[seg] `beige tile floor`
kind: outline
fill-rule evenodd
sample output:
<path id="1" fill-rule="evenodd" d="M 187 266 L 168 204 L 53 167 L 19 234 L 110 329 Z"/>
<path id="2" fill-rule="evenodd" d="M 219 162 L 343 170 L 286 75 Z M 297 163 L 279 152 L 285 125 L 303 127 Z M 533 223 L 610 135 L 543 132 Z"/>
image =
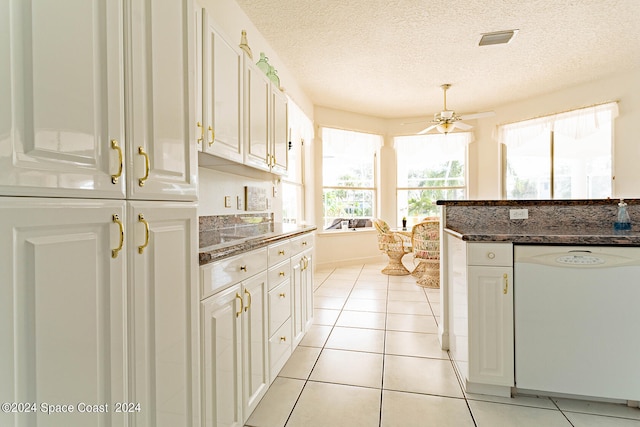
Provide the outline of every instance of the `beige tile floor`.
<path id="1" fill-rule="evenodd" d="M 353 427 L 364 426 L 505 427 L 640 427 L 640 410 L 621 405 L 529 396 L 502 398 L 465 394 L 447 352 L 440 350 L 437 334 L 439 307 L 439 291 L 417 287 L 412 276 L 396 277 L 380 274 L 383 264 L 368 264 L 319 271 L 315 273 L 314 323 L 245 425 L 253 427 Z"/>

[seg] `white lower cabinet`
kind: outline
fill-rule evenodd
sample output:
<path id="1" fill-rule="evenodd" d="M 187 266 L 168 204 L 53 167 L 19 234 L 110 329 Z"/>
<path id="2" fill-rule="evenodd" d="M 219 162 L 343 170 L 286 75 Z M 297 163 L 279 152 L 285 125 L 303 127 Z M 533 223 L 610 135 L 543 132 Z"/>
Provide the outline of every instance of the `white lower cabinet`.
<path id="1" fill-rule="evenodd" d="M 128 203 L 128 231 L 129 280 L 133 292 L 130 304 L 130 363 L 134 388 L 135 402 L 140 403 L 140 411 L 131 415 L 133 425 L 149 427 L 200 426 L 200 408 L 198 348 L 199 339 L 197 334 L 198 316 L 197 312 L 198 298 L 197 233 L 198 225 L 195 205 L 176 202 L 161 202 L 133 201 Z"/>
<path id="2" fill-rule="evenodd" d="M 450 303 L 452 308 L 450 314 L 450 352 L 462 376 L 465 387 L 468 392 L 509 396 L 514 383 L 513 283 L 512 250 L 512 243 L 468 243 L 447 234 L 448 271 L 447 276 Z"/>
<path id="3" fill-rule="evenodd" d="M 0 401 L 74 406 L 75 412 L 46 415 L 40 405 L 35 413 L 0 413 L 0 425 L 84 426 L 91 425 L 120 426 L 198 426 L 200 417 L 197 350 L 192 350 L 196 333 L 192 308 L 197 290 L 195 255 L 197 228 L 195 205 L 159 202 L 130 202 L 111 200 L 24 198 L 0 198 L 0 341 Z M 79 414 L 81 404 L 102 405 L 103 412 Z M 130 413 L 119 413 L 116 405 L 125 401 L 136 404 Z M 139 221 L 141 213 L 148 226 Z"/>
<path id="4" fill-rule="evenodd" d="M 292 317 L 293 339 L 294 346 L 297 346 L 312 323 L 313 317 L 313 285 L 312 262 L 312 250 L 307 250 L 293 257 L 291 261 L 292 265 L 293 310 Z"/>
<path id="5" fill-rule="evenodd" d="M 201 311 L 203 400 L 204 426 L 243 426 L 290 356 L 293 350 L 312 322 L 313 310 L 313 280 L 311 264 L 311 255 L 313 247 L 313 235 L 308 234 L 291 239 L 286 239 L 263 248 L 219 260 L 201 267 Z M 294 328 L 296 321 L 300 326 Z"/>
<path id="6" fill-rule="evenodd" d="M 265 271 L 230 287 L 202 301 L 203 369 L 205 400 L 205 426 L 242 426 L 244 421 L 257 405 L 269 386 L 267 350 L 268 343 L 266 317 L 267 283 L 267 275 Z"/>

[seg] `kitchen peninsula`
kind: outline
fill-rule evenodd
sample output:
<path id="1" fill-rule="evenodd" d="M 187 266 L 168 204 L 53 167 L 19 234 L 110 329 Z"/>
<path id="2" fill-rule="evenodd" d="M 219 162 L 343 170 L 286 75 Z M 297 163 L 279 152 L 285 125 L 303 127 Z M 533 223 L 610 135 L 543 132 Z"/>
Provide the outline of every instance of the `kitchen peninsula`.
<path id="1" fill-rule="evenodd" d="M 635 307 L 640 299 L 640 288 L 633 279 L 640 271 L 640 227 L 634 224 L 628 231 L 614 230 L 619 200 L 472 201 L 439 201 L 442 211 L 441 241 L 442 269 L 440 338 L 443 349 L 449 349 L 468 392 L 505 396 L 517 393 L 560 394 L 589 399 L 611 399 L 636 405 L 640 397 L 640 370 L 632 355 L 640 354 L 640 337 L 631 330 L 640 320 Z M 631 221 L 640 221 L 640 199 L 625 200 Z"/>

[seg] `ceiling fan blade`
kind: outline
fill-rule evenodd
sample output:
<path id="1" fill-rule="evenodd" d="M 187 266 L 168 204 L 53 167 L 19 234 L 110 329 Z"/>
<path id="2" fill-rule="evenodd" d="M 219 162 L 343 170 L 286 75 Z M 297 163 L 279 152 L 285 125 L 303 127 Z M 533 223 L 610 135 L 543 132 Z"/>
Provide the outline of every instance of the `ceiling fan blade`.
<path id="1" fill-rule="evenodd" d="M 434 124 L 418 132 L 417 135 L 422 135 L 427 133 L 433 129 L 437 127 L 437 124 Z"/>
<path id="2" fill-rule="evenodd" d="M 468 130 L 474 127 L 470 125 L 462 122 L 460 121 L 458 121 L 454 123 L 455 127 L 461 130 Z"/>
<path id="3" fill-rule="evenodd" d="M 401 122 L 400 125 L 407 125 L 419 123 L 424 123 L 430 121 L 427 119 L 423 119 L 421 120 L 409 122 Z"/>
<path id="4" fill-rule="evenodd" d="M 472 120 L 481 118 L 490 117 L 495 115 L 495 112 L 491 111 L 486 111 L 488 112 L 484 112 L 469 114 L 464 114 L 459 116 L 461 120 Z"/>

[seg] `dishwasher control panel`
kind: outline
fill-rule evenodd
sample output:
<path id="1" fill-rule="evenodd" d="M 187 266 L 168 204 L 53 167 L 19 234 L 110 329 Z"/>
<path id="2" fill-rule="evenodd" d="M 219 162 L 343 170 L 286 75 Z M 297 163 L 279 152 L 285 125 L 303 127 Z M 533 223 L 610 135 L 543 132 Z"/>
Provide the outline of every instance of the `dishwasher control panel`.
<path id="1" fill-rule="evenodd" d="M 584 254 L 570 254 L 558 257 L 555 261 L 560 264 L 579 265 L 595 265 L 604 264 L 605 260 L 596 256 Z"/>

